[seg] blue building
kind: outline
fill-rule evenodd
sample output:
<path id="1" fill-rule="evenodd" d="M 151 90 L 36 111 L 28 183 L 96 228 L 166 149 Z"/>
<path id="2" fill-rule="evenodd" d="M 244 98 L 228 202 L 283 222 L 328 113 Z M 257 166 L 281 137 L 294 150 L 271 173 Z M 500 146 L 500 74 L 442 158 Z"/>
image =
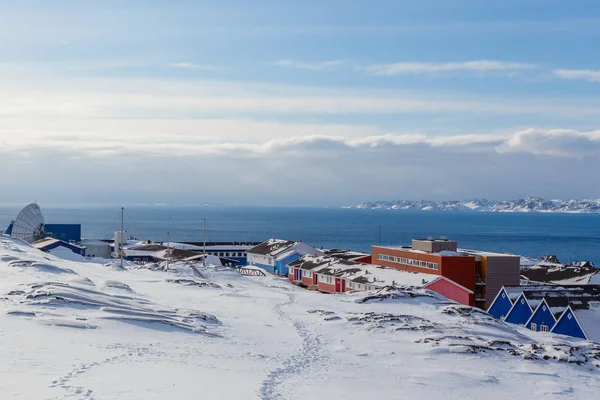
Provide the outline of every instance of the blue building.
<path id="1" fill-rule="evenodd" d="M 566 335 L 578 338 L 596 341 L 600 342 L 600 285 L 539 285 L 535 286 L 513 286 L 503 287 L 498 295 L 487 311 L 492 315 L 501 319 L 508 306 L 507 298 L 512 304 L 504 319 L 506 322 L 523 325 L 532 330 Z"/>
<path id="2" fill-rule="evenodd" d="M 50 238 L 45 238 L 35 242 L 31 244 L 32 246 L 42 251 L 47 252 L 59 248 L 64 248 L 69 250 L 76 254 L 83 256 L 85 256 L 85 247 L 63 241 L 58 239 Z"/>
<path id="3" fill-rule="evenodd" d="M 47 236 L 67 242 L 72 242 L 79 243 L 81 240 L 81 224 L 45 224 L 45 232 Z"/>
<path id="4" fill-rule="evenodd" d="M 581 323 L 576 316 L 575 312 L 568 306 L 559 318 L 553 327 L 551 332 L 575 337 L 583 339 L 591 340 L 586 333 Z M 598 321 L 598 325 L 600 328 L 600 321 Z"/>
<path id="5" fill-rule="evenodd" d="M 556 320 L 551 308 L 545 298 L 544 298 L 538 305 L 529 319 L 525 325 L 529 330 L 537 331 L 548 332 L 555 326 Z"/>
<path id="6" fill-rule="evenodd" d="M 509 323 L 524 325 L 529 320 L 533 313 L 533 311 L 524 293 L 521 293 L 519 297 L 516 300 L 506 316 L 504 320 Z"/>
<path id="7" fill-rule="evenodd" d="M 513 305 L 513 303 L 509 295 L 504 287 L 498 292 L 496 297 L 488 310 L 490 314 L 498 319 L 504 320 L 504 319 L 511 309 Z"/>
<path id="8" fill-rule="evenodd" d="M 288 264 L 307 254 L 318 255 L 324 255 L 324 253 L 301 242 L 297 242 L 277 239 L 271 239 L 252 248 L 247 251 L 247 264 L 259 267 L 270 273 L 278 275 L 288 275 Z"/>

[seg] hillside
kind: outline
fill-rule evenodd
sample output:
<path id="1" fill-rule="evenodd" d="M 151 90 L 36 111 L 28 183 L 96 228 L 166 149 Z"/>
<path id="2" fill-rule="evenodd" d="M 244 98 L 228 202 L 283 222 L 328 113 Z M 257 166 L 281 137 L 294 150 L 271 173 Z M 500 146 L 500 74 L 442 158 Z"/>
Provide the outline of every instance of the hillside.
<path id="1" fill-rule="evenodd" d="M 431 292 L 404 288 L 387 288 L 379 292 L 335 296 L 302 290 L 277 277 L 246 277 L 226 268 L 177 263 L 168 272 L 160 265 L 119 267 L 113 264 L 83 263 L 60 259 L 5 236 L 0 236 L 0 357 L 0 394 L 11 399 L 313 399 L 416 398 L 423 399 L 506 398 L 595 398 L 600 388 L 600 344 L 529 331 L 497 321 L 484 312 L 451 303 Z"/>
<path id="2" fill-rule="evenodd" d="M 371 209 L 387 209 L 425 211 L 471 211 L 494 212 L 549 212 L 572 213 L 600 213 L 600 200 L 564 200 L 556 199 L 550 200 L 534 197 L 530 197 L 523 199 L 512 200 L 506 201 L 495 201 L 482 199 L 478 199 L 463 201 L 416 201 L 404 200 L 367 202 L 358 205 L 345 207 L 346 208 Z"/>

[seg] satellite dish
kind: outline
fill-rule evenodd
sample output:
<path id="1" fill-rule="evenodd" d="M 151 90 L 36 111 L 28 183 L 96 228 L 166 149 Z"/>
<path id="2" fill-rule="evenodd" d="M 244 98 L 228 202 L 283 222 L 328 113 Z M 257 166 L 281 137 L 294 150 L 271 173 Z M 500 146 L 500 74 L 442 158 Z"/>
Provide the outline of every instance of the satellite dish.
<path id="1" fill-rule="evenodd" d="M 29 243 L 31 243 L 43 238 L 45 233 L 45 220 L 38 204 L 32 203 L 21 210 L 14 222 L 11 233 L 11 236 L 21 239 Z"/>

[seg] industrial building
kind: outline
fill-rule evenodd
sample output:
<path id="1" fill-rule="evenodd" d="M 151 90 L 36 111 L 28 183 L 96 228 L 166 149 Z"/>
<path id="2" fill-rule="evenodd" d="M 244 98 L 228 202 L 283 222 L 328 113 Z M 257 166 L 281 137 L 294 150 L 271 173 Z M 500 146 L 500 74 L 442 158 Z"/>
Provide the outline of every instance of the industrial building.
<path id="1" fill-rule="evenodd" d="M 437 239 L 430 238 L 412 240 L 412 246 L 372 246 L 372 260 L 374 264 L 411 272 L 416 272 L 446 277 L 473 292 L 469 304 L 484 309 L 491 303 L 502 286 L 518 285 L 520 277 L 520 258 L 514 255 L 473 250 L 459 249 L 457 242 L 443 238 Z"/>

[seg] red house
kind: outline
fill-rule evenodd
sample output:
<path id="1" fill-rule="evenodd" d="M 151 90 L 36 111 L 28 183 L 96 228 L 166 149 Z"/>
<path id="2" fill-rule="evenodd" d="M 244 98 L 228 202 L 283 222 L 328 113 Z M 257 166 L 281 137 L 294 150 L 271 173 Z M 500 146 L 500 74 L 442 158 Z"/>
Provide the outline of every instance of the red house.
<path id="1" fill-rule="evenodd" d="M 457 283 L 446 277 L 427 274 L 396 270 L 396 269 L 325 256 L 317 256 L 307 255 L 288 265 L 290 270 L 288 277 L 289 280 L 326 293 L 341 293 L 356 290 L 373 290 L 380 289 L 386 286 L 408 286 L 429 289 L 447 298 L 466 305 L 472 305 L 471 300 L 473 296 L 473 291 Z"/>

